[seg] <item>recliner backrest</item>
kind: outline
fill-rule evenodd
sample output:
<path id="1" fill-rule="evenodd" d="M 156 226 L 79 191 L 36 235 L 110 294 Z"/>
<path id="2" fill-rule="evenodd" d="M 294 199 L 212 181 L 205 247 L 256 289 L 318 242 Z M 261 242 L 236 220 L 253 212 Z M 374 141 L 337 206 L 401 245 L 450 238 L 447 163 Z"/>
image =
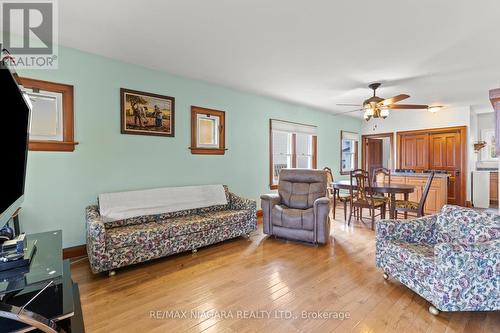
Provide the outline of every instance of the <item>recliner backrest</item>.
<path id="1" fill-rule="evenodd" d="M 322 170 L 300 169 L 281 169 L 279 176 L 279 183 L 278 190 L 282 203 L 288 207 L 298 209 L 307 209 L 313 207 L 314 201 L 327 195 L 327 172 Z"/>

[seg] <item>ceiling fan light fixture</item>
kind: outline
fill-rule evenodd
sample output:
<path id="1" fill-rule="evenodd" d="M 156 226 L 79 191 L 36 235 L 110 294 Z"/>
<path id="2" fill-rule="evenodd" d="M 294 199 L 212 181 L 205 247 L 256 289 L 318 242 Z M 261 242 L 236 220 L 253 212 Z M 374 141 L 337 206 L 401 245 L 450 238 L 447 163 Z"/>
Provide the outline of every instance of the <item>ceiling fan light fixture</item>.
<path id="1" fill-rule="evenodd" d="M 366 114 L 371 117 L 372 116 L 374 115 L 374 109 L 370 106 L 368 106 L 365 110 L 365 114 Z"/>
<path id="2" fill-rule="evenodd" d="M 380 116 L 384 119 L 388 117 L 389 116 L 389 112 L 390 113 L 388 108 L 382 108 L 380 114 Z"/>
<path id="3" fill-rule="evenodd" d="M 370 120 L 371 116 L 369 115 L 368 115 L 367 111 L 365 111 L 363 117 L 366 121 Z"/>
<path id="4" fill-rule="evenodd" d="M 439 111 L 444 107 L 441 106 L 429 106 L 427 110 L 432 113 L 435 113 Z"/>

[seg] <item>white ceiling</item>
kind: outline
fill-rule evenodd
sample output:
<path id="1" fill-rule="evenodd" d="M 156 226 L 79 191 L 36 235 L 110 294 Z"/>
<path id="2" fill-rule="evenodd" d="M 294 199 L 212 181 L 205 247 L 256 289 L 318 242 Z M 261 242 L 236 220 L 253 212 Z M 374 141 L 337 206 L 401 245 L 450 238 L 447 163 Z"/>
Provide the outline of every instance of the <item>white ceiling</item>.
<path id="1" fill-rule="evenodd" d="M 198 79 L 335 112 L 342 112 L 353 108 L 336 106 L 336 103 L 360 103 L 371 94 L 367 84 L 377 81 L 384 82 L 377 95 L 384 97 L 405 93 L 412 95 L 405 103 L 442 104 L 452 107 L 470 105 L 476 110 L 489 109 L 488 90 L 500 86 L 500 0 L 379 0 L 375 1 L 359 0 L 162 0 L 137 1 L 111 0 L 65 0 L 58 2 L 60 11 L 60 43 L 66 46 L 192 78 Z"/>

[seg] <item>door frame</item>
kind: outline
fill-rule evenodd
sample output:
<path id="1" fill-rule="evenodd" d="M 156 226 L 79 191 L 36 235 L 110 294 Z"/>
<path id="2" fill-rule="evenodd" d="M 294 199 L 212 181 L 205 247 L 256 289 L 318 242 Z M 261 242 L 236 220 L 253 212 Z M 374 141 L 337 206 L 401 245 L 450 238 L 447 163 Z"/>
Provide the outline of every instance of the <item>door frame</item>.
<path id="1" fill-rule="evenodd" d="M 384 138 L 388 137 L 390 140 L 390 146 L 391 162 L 388 169 L 393 170 L 395 165 L 394 138 L 394 133 L 390 132 L 385 132 L 387 133 L 372 134 L 366 135 L 362 135 L 361 139 L 362 153 L 361 152 L 362 157 L 361 168 L 368 171 L 366 163 L 367 163 L 367 151 L 366 147 L 368 143 L 368 139 L 379 138 Z"/>
<path id="2" fill-rule="evenodd" d="M 466 206 L 466 198 L 467 194 L 466 190 L 467 174 L 467 165 L 468 161 L 467 150 L 467 126 L 455 126 L 451 127 L 447 127 L 424 129 L 418 130 L 400 131 L 396 132 L 397 142 L 397 165 L 400 169 L 401 161 L 401 146 L 402 136 L 407 135 L 418 134 L 422 134 L 426 133 L 431 134 L 453 132 L 458 132 L 460 135 L 460 139 L 461 143 L 460 145 L 461 159 L 460 182 L 461 180 L 460 189 L 460 199 L 457 204 L 461 206 Z"/>

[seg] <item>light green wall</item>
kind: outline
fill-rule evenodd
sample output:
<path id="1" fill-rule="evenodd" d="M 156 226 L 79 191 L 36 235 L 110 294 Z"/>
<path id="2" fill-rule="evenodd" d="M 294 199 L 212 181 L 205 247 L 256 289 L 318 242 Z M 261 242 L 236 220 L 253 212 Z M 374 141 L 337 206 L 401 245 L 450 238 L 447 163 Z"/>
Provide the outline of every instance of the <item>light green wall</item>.
<path id="1" fill-rule="evenodd" d="M 29 152 L 25 202 L 22 209 L 21 222 L 23 230 L 29 233 L 57 229 L 63 229 L 64 246 L 68 247 L 85 243 L 85 229 L 84 210 L 87 205 L 95 203 L 98 193 L 166 186 L 219 183 L 227 184 L 236 193 L 255 199 L 261 194 L 269 191 L 268 127 L 270 118 L 301 122 L 318 126 L 318 167 L 329 166 L 337 173 L 339 165 L 339 138 L 341 129 L 360 132 L 361 121 L 353 118 L 334 116 L 324 112 L 199 81 L 192 80 L 70 49 L 60 48 L 59 70 L 19 71 L 24 76 L 74 85 L 75 101 L 75 137 L 79 144 L 73 153 Z M 128 135 L 120 134 L 119 88 L 123 87 L 176 97 L 176 124 L 175 138 Z M 190 105 L 226 110 L 226 143 L 228 150 L 224 156 L 203 156 L 190 154 Z"/>

